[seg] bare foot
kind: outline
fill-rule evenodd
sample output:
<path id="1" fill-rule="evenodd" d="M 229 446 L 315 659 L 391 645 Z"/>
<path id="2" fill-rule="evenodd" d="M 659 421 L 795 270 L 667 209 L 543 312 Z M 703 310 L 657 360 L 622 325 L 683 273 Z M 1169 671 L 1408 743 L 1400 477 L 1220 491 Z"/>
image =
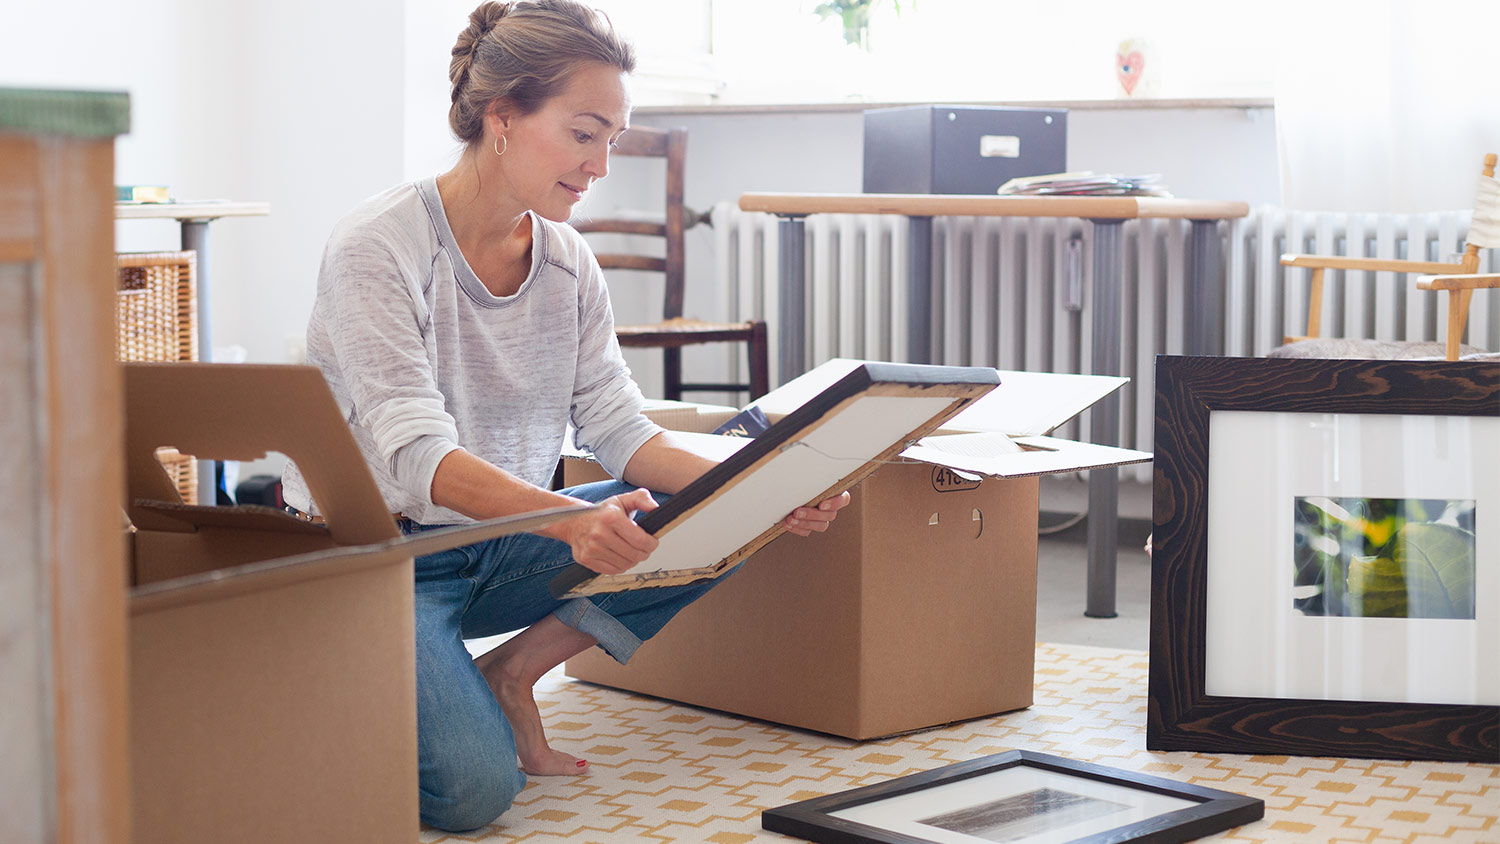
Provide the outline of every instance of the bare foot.
<path id="1" fill-rule="evenodd" d="M 588 773 L 589 767 L 586 761 L 550 747 L 546 739 L 539 711 L 533 698 L 531 686 L 520 679 L 507 676 L 502 663 L 497 663 L 484 674 L 512 729 L 516 743 L 519 768 L 526 774 L 536 776 L 576 776 Z"/>
<path id="2" fill-rule="evenodd" d="M 549 747 L 539 711 L 533 696 L 533 686 L 547 671 L 595 643 L 592 638 L 565 625 L 550 615 L 475 660 L 512 729 L 517 751 L 519 769 L 529 775 L 550 776 L 576 776 L 589 773 L 587 761 Z"/>

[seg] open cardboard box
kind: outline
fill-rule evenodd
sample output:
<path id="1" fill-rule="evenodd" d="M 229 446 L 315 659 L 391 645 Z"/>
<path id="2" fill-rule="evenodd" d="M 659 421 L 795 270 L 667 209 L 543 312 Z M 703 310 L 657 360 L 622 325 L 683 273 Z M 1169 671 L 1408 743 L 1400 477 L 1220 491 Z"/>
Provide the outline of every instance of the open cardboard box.
<path id="1" fill-rule="evenodd" d="M 125 365 L 129 572 L 130 750 L 135 842 L 413 842 L 418 835 L 412 556 L 543 526 L 585 508 L 568 508 L 401 537 L 320 372 L 310 367 L 170 363 Z M 326 527 L 266 507 L 200 507 L 183 505 L 154 451 L 165 444 L 202 458 L 249 460 L 278 450 L 298 463 L 326 520 Z"/>
<path id="2" fill-rule="evenodd" d="M 595 648 L 567 662 L 565 671 L 576 679 L 854 739 L 869 739 L 1030 706 L 1034 673 L 1038 489 L 1039 475 L 1145 462 L 1147 453 L 1051 438 L 1045 435 L 1123 384 L 1124 378 L 1001 371 L 999 387 L 856 486 L 851 503 L 825 534 L 779 537 L 675 619 L 622 667 Z M 859 362 L 837 358 L 753 402 L 774 421 L 849 372 Z M 602 479 L 603 473 L 576 453 L 565 456 L 566 483 Z M 696 413 L 697 418 L 729 418 L 718 409 Z"/>

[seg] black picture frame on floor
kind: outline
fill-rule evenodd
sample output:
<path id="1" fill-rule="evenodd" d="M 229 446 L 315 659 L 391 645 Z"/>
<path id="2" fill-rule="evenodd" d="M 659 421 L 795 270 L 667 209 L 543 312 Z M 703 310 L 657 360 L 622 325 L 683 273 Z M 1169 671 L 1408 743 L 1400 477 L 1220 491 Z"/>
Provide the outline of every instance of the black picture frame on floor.
<path id="1" fill-rule="evenodd" d="M 1269 754 L 1489 762 L 1500 762 L 1500 706 L 1463 703 L 1391 702 L 1386 700 L 1312 699 L 1308 696 L 1209 695 L 1207 691 L 1209 600 L 1210 416 L 1218 411 L 1240 411 L 1299 420 L 1314 418 L 1295 414 L 1467 417 L 1500 417 L 1500 361 L 1391 361 L 1229 358 L 1159 356 L 1155 375 L 1154 516 L 1147 735 L 1147 749 Z M 1478 613 L 1499 613 L 1492 595 L 1480 593 Z M 1237 636 L 1269 635 L 1275 624 L 1268 620 L 1264 629 L 1243 629 Z M 1238 565 L 1238 557 L 1223 557 L 1218 565 Z M 1415 449 L 1412 440 L 1401 440 L 1397 449 Z M 1258 459 L 1273 461 L 1279 456 L 1269 452 Z M 1219 554 L 1234 547 L 1221 541 Z M 1361 623 L 1368 619 L 1337 619 Z"/>
<path id="2" fill-rule="evenodd" d="M 1065 840 L 1073 844 L 1104 844 L 1108 842 L 1150 842 L 1156 844 L 1188 841 L 1259 820 L 1264 816 L 1264 801 L 1230 792 L 1036 752 L 1015 750 L 763 811 L 762 828 L 822 844 L 923 844 L 953 841 L 998 841 Z"/>

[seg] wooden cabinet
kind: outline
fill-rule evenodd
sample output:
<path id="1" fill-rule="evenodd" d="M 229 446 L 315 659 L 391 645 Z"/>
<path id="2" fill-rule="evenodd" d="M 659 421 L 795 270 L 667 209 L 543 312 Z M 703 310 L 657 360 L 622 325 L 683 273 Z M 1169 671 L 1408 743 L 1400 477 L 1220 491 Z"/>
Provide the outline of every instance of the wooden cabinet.
<path id="1" fill-rule="evenodd" d="M 0 841 L 126 842 L 129 834 L 129 794 L 127 786 L 126 585 L 120 504 L 123 484 L 121 380 L 115 360 L 114 167 L 114 137 L 128 129 L 127 95 L 0 89 L 0 512 L 6 516 L 0 543 L 0 741 Z"/>

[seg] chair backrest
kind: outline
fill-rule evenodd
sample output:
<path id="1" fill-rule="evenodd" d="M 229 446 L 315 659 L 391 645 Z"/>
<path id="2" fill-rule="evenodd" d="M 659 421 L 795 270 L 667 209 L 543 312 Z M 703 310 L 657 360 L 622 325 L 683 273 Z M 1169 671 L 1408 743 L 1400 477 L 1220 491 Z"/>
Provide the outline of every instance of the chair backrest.
<path id="1" fill-rule="evenodd" d="M 609 252 L 595 254 L 603 269 L 628 269 L 662 272 L 665 278 L 664 288 L 663 319 L 681 318 L 684 306 L 685 264 L 684 234 L 686 226 L 684 185 L 686 130 L 682 128 L 663 129 L 636 125 L 624 132 L 613 155 L 662 158 L 666 164 L 664 222 L 606 218 L 592 218 L 575 222 L 574 227 L 582 233 L 611 233 L 662 238 L 666 241 L 664 257 Z"/>

